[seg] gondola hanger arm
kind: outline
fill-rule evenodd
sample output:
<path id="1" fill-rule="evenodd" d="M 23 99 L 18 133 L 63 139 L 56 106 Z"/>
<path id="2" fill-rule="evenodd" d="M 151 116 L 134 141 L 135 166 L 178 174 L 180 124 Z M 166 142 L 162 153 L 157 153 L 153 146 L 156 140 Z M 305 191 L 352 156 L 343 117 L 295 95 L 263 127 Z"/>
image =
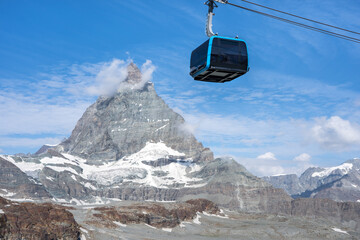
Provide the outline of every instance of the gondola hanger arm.
<path id="1" fill-rule="evenodd" d="M 217 35 L 217 34 L 214 33 L 212 29 L 213 23 L 212 25 L 213 16 L 215 15 L 213 11 L 215 7 L 218 7 L 215 2 L 221 3 L 223 4 L 227 4 L 228 1 L 226 0 L 209 0 L 205 2 L 205 6 L 206 4 L 209 8 L 207 17 L 206 30 L 206 34 L 209 38 L 210 37 Z"/>

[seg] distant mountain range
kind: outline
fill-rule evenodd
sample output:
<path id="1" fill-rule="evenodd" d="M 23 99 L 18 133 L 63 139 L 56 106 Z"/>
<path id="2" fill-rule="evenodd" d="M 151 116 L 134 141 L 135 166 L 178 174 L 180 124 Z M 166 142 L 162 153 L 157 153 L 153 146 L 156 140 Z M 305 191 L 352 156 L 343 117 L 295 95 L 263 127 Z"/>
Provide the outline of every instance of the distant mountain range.
<path id="1" fill-rule="evenodd" d="M 296 174 L 263 177 L 264 180 L 270 183 L 275 187 L 284 189 L 288 193 L 295 198 L 321 198 L 344 202 L 349 201 L 356 202 L 360 202 L 360 159 L 356 158 L 345 162 L 338 166 L 326 168 L 308 168 L 299 178 Z"/>

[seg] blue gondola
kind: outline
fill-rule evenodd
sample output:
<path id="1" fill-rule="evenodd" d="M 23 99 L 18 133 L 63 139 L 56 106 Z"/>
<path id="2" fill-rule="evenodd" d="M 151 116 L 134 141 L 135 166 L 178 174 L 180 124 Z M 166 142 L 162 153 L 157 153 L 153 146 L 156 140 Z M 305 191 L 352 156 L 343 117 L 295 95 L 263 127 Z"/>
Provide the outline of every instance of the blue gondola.
<path id="1" fill-rule="evenodd" d="M 235 38 L 231 38 L 216 36 L 212 36 L 206 41 L 192 52 L 190 64 L 190 75 L 196 80 L 210 82 L 219 82 L 221 83 L 230 81 L 245 74 L 249 71 L 247 48 L 245 41 Z"/>
<path id="2" fill-rule="evenodd" d="M 248 62 L 248 56 L 247 47 L 245 41 L 235 38 L 220 37 L 212 31 L 212 20 L 214 15 L 213 11 L 216 6 L 215 1 L 226 4 L 228 0 L 208 0 L 205 4 L 209 7 L 206 28 L 206 33 L 209 39 L 193 51 L 191 55 L 190 68 L 190 75 L 196 80 L 210 82 L 219 82 L 221 83 L 231 81 L 243 75 L 249 71 Z"/>

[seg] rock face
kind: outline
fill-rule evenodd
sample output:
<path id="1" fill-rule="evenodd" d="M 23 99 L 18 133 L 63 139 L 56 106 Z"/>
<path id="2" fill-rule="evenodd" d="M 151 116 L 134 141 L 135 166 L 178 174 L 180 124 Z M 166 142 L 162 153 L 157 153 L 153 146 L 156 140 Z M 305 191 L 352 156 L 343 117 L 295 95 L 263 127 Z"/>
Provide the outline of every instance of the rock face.
<path id="1" fill-rule="evenodd" d="M 356 231 L 360 231 L 360 204 L 351 202 L 337 202 L 327 199 L 297 199 L 292 201 L 291 208 L 291 215 L 296 216 L 312 217 L 321 218 L 327 219 L 335 223 L 340 223 L 348 227 L 355 229 Z"/>
<path id="2" fill-rule="evenodd" d="M 195 199 L 184 202 L 186 203 L 161 204 L 151 203 L 143 204 L 139 204 L 123 207 L 101 207 L 93 209 L 99 213 L 93 214 L 92 219 L 87 222 L 91 224 L 101 224 L 107 226 L 119 227 L 116 223 L 125 225 L 126 224 L 138 224 L 143 223 L 158 228 L 174 228 L 184 221 L 191 221 L 196 217 L 198 212 L 205 212 L 209 214 L 219 214 L 219 209 L 215 204 L 208 200 L 204 199 Z"/>
<path id="3" fill-rule="evenodd" d="M 45 199 L 49 199 L 51 196 L 41 184 L 31 177 L 26 175 L 25 173 L 20 170 L 17 166 L 10 162 L 0 157 L 0 194 L 5 197 L 24 198 L 32 198 Z"/>
<path id="4" fill-rule="evenodd" d="M 181 189 L 179 193 L 179 197 L 184 200 L 199 197 L 209 199 L 222 206 L 231 209 L 236 209 L 241 211 L 260 212 L 285 212 L 291 201 L 290 196 L 286 194 L 283 190 L 274 188 L 269 184 L 261 180 L 250 173 L 241 165 L 237 163 L 234 159 L 228 158 L 219 158 L 207 164 L 198 172 L 194 173 L 194 177 L 206 180 L 207 184 L 199 188 L 193 188 Z"/>
<path id="5" fill-rule="evenodd" d="M 49 149 L 55 146 L 49 145 L 44 145 L 34 154 L 37 155 L 44 153 Z"/>
<path id="6" fill-rule="evenodd" d="M 118 160 L 127 155 L 134 154 L 144 148 L 147 142 L 163 142 L 169 147 L 180 152 L 184 153 L 186 158 L 191 158 L 195 161 L 212 160 L 212 154 L 209 149 L 204 148 L 195 138 L 192 134 L 188 133 L 183 130 L 184 120 L 180 115 L 171 110 L 161 98 L 156 93 L 152 83 L 149 82 L 139 89 L 126 89 L 110 97 L 101 97 L 92 105 L 88 108 L 78 122 L 69 139 L 62 143 L 58 148 L 62 152 L 64 152 L 84 158 L 94 164 L 101 164 L 107 161 L 113 161 Z M 128 67 L 129 72 L 127 81 L 135 84 L 141 81 L 141 71 L 133 64 Z"/>
<path id="7" fill-rule="evenodd" d="M 77 239 L 80 235 L 79 226 L 75 221 L 73 215 L 63 207 L 51 204 L 18 203 L 13 202 L 0 197 L 0 239 L 12 240 L 23 239 L 35 240 L 42 239 L 55 239 L 72 240 Z"/>
<path id="8" fill-rule="evenodd" d="M 308 198 L 318 198 L 331 199 L 337 201 L 350 201 L 355 202 L 360 200 L 360 159 L 353 159 L 343 163 L 339 166 L 327 168 L 308 168 L 299 178 L 295 175 L 289 175 L 266 177 L 262 179 L 270 183 L 275 187 L 282 188 L 294 197 L 297 198 L 301 197 Z"/>
<path id="9" fill-rule="evenodd" d="M 281 188 L 285 190 L 288 194 L 292 195 L 300 193 L 304 191 L 304 188 L 300 182 L 298 176 L 295 174 L 289 174 L 287 175 L 283 175 L 273 176 L 263 177 L 262 179 L 270 183 L 277 188 Z"/>

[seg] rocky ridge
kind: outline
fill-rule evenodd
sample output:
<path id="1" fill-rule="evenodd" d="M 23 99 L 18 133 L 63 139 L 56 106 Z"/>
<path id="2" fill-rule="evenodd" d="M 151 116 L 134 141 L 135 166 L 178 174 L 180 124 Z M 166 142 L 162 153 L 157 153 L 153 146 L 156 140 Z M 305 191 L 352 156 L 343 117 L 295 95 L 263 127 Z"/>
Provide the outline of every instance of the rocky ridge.
<path id="1" fill-rule="evenodd" d="M 323 168 L 314 168 L 314 167 L 307 169 L 299 178 L 295 175 L 285 175 L 266 177 L 262 178 L 266 181 L 270 183 L 275 187 L 284 189 L 286 191 L 295 198 L 303 197 L 304 198 L 317 198 L 330 199 L 343 202 L 349 201 L 354 202 L 360 201 L 360 159 L 355 158 L 335 167 Z"/>
<path id="2" fill-rule="evenodd" d="M 0 157 L 0 194 L 5 197 L 20 198 L 29 198 L 34 197 L 38 199 L 50 200 L 51 196 L 42 184 L 38 181 L 19 169 L 16 165 L 10 162 L 5 159 Z"/>
<path id="3" fill-rule="evenodd" d="M 80 227 L 76 222 L 72 214 L 64 207 L 48 203 L 44 204 L 24 203 L 13 202 L 0 197 L 0 239 L 12 240 L 23 239 L 35 240 L 42 239 L 53 239 L 72 240 L 80 238 Z"/>
<path id="4" fill-rule="evenodd" d="M 147 224 L 156 228 L 173 228 L 179 225 L 184 221 L 193 221 L 199 212 L 201 213 L 205 212 L 211 214 L 222 216 L 226 216 L 224 214 L 220 214 L 219 208 L 211 201 L 204 199 L 192 199 L 194 200 L 189 200 L 183 203 L 171 203 L 167 204 L 151 203 L 138 203 L 134 205 L 119 207 L 111 206 L 113 207 L 100 207 L 94 208 L 94 211 L 99 212 L 93 214 L 92 219 L 87 221 L 88 224 L 100 224 L 107 227 L 111 227 L 115 228 L 122 225 L 135 224 Z"/>

